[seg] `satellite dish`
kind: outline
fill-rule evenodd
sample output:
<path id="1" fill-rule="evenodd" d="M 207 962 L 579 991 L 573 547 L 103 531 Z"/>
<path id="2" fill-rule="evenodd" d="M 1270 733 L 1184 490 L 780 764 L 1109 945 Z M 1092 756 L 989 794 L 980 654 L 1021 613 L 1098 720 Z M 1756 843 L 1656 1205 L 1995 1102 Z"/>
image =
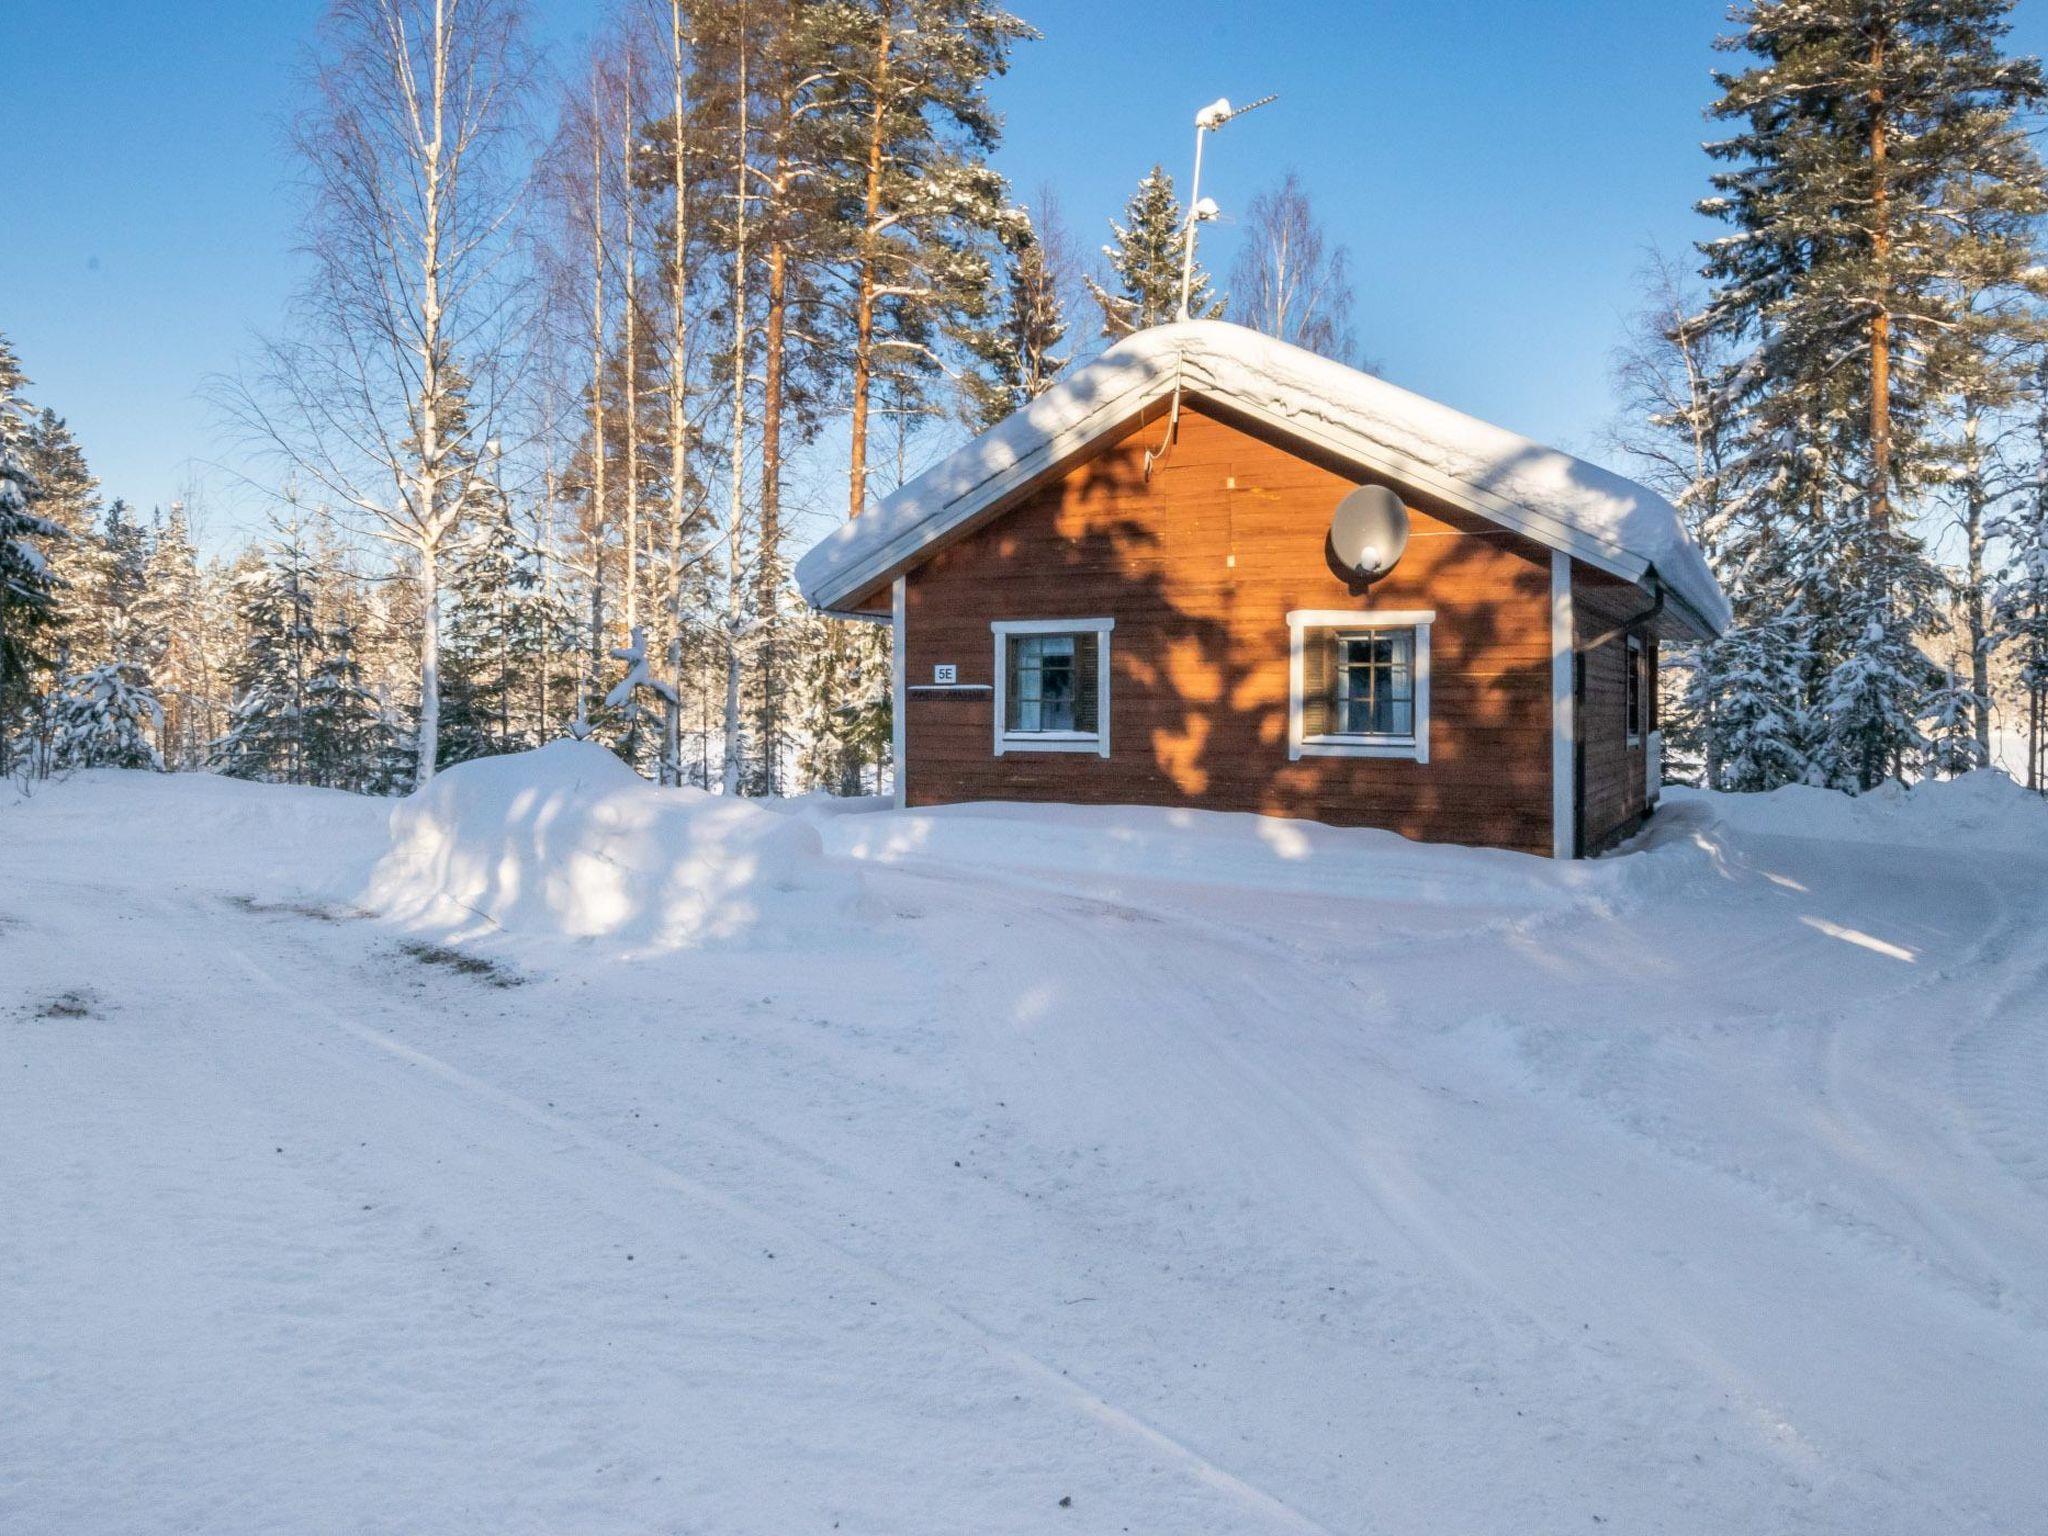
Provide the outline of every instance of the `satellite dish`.
<path id="1" fill-rule="evenodd" d="M 1406 507 L 1393 491 L 1382 485 L 1364 485 L 1344 496 L 1333 513 L 1330 535 L 1331 546 L 1339 563 L 1369 579 L 1383 576 L 1399 561 L 1409 538 L 1409 517 Z"/>

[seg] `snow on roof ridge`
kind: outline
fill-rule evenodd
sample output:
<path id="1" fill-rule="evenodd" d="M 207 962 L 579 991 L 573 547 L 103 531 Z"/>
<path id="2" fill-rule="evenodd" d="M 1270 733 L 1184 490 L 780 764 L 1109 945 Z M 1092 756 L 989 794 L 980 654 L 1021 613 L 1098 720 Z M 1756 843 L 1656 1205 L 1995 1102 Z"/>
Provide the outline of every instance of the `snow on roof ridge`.
<path id="1" fill-rule="evenodd" d="M 894 492 L 868 512 L 819 541 L 799 562 L 796 575 L 807 599 L 829 608 L 905 562 L 997 496 L 1120 423 L 1179 379 L 1193 394 L 1213 396 L 1388 476 L 1462 504 L 1632 580 L 1653 571 L 1700 620 L 1719 630 L 1729 621 L 1726 599 L 1674 508 L 1654 492 L 1613 472 L 1298 347 L 1227 322 L 1195 319 L 1136 332 L 1069 374 L 1043 395 Z"/>

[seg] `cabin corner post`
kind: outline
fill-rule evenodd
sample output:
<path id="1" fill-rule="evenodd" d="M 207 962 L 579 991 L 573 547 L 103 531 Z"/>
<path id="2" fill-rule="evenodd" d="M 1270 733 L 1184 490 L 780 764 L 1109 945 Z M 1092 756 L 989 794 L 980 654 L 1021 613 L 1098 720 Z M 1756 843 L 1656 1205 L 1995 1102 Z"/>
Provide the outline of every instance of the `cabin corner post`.
<path id="1" fill-rule="evenodd" d="M 1571 555 L 1555 549 L 1551 557 L 1551 717 L 1552 853 L 1554 858 L 1567 859 L 1577 857 L 1577 808 L 1575 762 L 1576 726 L 1574 707 L 1575 677 L 1575 618 L 1573 600 Z"/>
<path id="2" fill-rule="evenodd" d="M 892 653 L 891 660 L 892 718 L 892 753 L 894 760 L 894 803 L 897 809 L 907 808 L 907 656 L 907 585 L 905 577 L 898 575 L 892 583 L 891 602 Z"/>

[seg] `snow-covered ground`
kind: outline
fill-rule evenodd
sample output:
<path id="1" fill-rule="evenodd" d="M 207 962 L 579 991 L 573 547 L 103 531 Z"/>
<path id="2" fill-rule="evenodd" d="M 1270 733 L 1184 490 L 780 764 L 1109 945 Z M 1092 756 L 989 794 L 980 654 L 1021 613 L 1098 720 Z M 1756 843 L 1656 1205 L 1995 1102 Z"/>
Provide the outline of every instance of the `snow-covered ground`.
<path id="1" fill-rule="evenodd" d="M 1990 776 L 1857 802 L 1795 792 L 1744 802 L 1676 794 L 1636 850 L 1580 867 L 1291 824 L 1152 811 L 772 809 L 644 788 L 592 747 L 458 769 L 407 806 L 188 776 L 89 774 L 0 809 L 0 1529 L 8 1532 L 1073 1533 L 2036 1532 L 2048 1519 L 2048 811 Z"/>

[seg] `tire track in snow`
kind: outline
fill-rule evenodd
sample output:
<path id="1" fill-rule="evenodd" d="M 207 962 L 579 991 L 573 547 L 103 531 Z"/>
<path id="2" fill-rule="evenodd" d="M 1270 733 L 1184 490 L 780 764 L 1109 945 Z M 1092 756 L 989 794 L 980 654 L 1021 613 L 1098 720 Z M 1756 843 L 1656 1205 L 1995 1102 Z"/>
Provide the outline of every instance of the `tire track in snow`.
<path id="1" fill-rule="evenodd" d="M 1997 1161 L 2034 1192 L 2048 1195 L 2048 902 L 2039 902 L 2023 915 L 2007 923 L 1975 958 L 1975 965 L 1989 961 L 2005 973 L 1982 1005 L 1979 1025 L 1958 1035 L 1948 1051 L 1953 1078 L 1973 1134 Z M 2016 955 L 2026 938 L 2033 938 L 2036 953 Z"/>
<path id="2" fill-rule="evenodd" d="M 315 1013 L 340 1032 L 369 1047 L 429 1073 L 453 1089 L 486 1102 L 643 1178 L 786 1244 L 805 1246 L 866 1277 L 901 1303 L 1039 1387 L 1052 1392 L 1109 1429 L 1148 1445 L 1208 1486 L 1300 1536 L 1338 1536 L 1333 1531 L 1275 1495 L 1239 1477 L 1179 1439 L 1088 1389 L 1063 1371 L 1021 1348 L 985 1323 L 837 1243 L 774 1216 L 418 1048 L 345 1017 L 302 988 L 294 988 L 230 940 L 221 949 L 250 978 L 304 1012 Z"/>

